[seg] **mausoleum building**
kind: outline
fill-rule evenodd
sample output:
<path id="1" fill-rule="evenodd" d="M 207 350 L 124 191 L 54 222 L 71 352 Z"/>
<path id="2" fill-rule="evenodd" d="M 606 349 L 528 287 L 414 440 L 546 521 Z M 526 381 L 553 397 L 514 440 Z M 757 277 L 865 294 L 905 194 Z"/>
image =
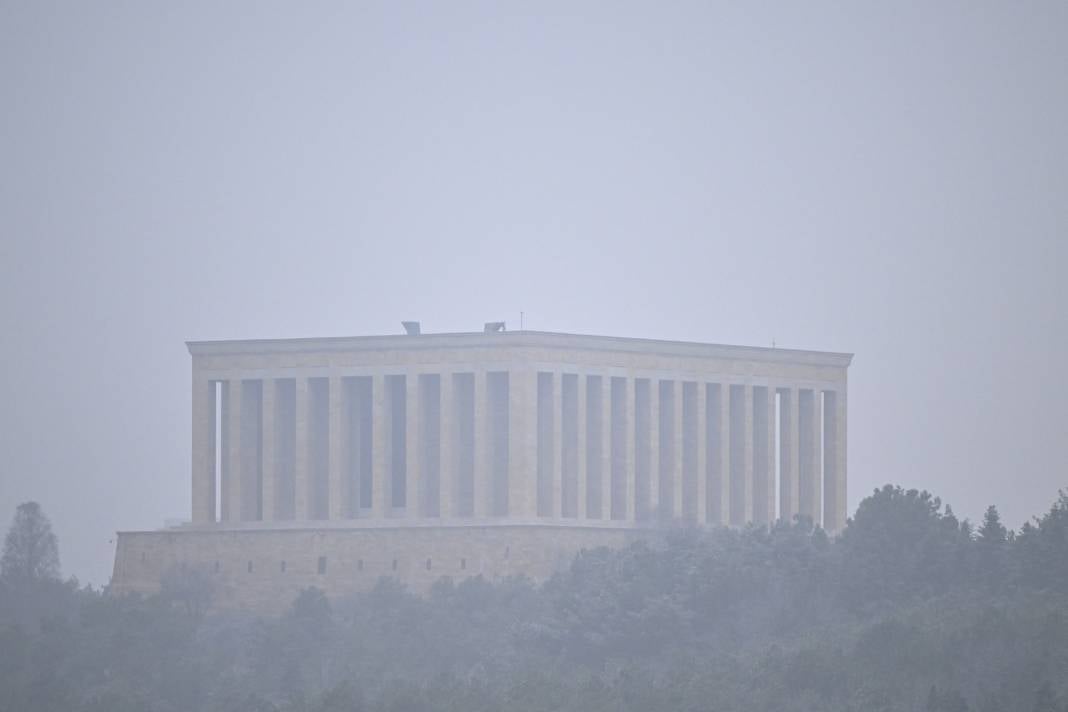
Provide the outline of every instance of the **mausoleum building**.
<path id="1" fill-rule="evenodd" d="M 476 333 L 421 334 L 417 324 L 406 322 L 407 335 L 301 339 L 192 342 L 192 522 L 156 532 L 120 532 L 112 586 L 115 591 L 152 591 L 168 569 L 198 567 L 218 578 L 219 604 L 278 607 L 311 584 L 338 595 L 372 586 L 380 576 L 395 576 L 419 590 L 441 577 L 525 575 L 542 580 L 586 546 L 617 545 L 665 526 L 744 526 L 803 516 L 835 533 L 846 518 L 847 371 L 851 354 L 508 330 L 495 323 Z"/>

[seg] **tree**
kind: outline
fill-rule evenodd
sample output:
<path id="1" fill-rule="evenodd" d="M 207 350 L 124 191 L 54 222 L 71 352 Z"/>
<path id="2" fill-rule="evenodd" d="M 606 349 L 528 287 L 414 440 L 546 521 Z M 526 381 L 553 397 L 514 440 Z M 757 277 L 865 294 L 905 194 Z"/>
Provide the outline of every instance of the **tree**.
<path id="1" fill-rule="evenodd" d="M 849 606 L 863 607 L 888 602 L 900 602 L 920 596 L 944 592 L 961 581 L 962 561 L 971 542 L 970 533 L 962 528 L 950 509 L 943 515 L 941 500 L 927 492 L 886 485 L 863 500 L 839 540 L 842 562 L 841 592 Z"/>
<path id="2" fill-rule="evenodd" d="M 202 618 L 208 610 L 214 591 L 214 583 L 207 573 L 200 569 L 185 570 L 178 567 L 171 567 L 161 578 L 161 586 L 160 595 L 161 599 L 182 607 L 191 618 L 198 619 Z"/>
<path id="3" fill-rule="evenodd" d="M 1014 543 L 1020 571 L 1021 582 L 1030 587 L 1058 591 L 1068 590 L 1068 492 L 1062 491 L 1048 513 L 1031 523 L 1025 523 Z"/>
<path id="4" fill-rule="evenodd" d="M 982 524 L 978 531 L 979 541 L 983 543 L 995 546 L 1005 544 L 1007 540 L 1007 530 L 1001 522 L 999 513 L 994 505 L 990 505 L 986 511 Z"/>
<path id="5" fill-rule="evenodd" d="M 30 501 L 19 505 L 16 510 L 15 518 L 6 536 L 3 553 L 0 559 L 0 578 L 14 582 L 30 582 L 46 580 L 57 580 L 59 576 L 59 561 L 57 540 L 52 530 L 50 522 L 37 502 Z"/>

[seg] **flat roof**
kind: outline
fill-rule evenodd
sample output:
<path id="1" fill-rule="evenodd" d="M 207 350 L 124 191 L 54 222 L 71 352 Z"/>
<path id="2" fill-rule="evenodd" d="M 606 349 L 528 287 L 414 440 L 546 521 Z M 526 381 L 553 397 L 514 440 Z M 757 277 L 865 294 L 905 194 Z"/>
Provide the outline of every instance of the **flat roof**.
<path id="1" fill-rule="evenodd" d="M 848 353 L 677 341 L 627 337 L 575 334 L 524 330 L 517 331 L 437 333 L 274 339 L 187 341 L 186 345 L 191 355 L 235 355 L 310 352 L 503 347 L 540 347 L 714 358 L 740 358 L 764 361 L 819 364 L 846 367 L 852 362 L 853 353 Z"/>

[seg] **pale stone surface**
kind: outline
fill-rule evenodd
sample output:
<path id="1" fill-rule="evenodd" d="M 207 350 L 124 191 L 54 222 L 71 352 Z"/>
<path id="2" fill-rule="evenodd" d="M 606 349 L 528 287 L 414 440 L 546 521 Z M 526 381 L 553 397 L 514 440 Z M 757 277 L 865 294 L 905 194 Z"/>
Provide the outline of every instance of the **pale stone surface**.
<path id="1" fill-rule="evenodd" d="M 786 388 L 781 391 L 780 420 L 780 518 L 791 522 L 799 511 L 799 479 L 798 475 L 799 453 L 799 434 L 798 425 L 799 419 L 798 392 L 797 388 Z"/>
<path id="2" fill-rule="evenodd" d="M 720 462 L 720 507 L 718 523 L 722 525 L 730 525 L 730 520 L 732 489 L 730 462 L 730 395 L 729 386 L 722 382 L 719 386 L 720 398 L 719 436 L 720 448 L 719 456 Z"/>
<path id="3" fill-rule="evenodd" d="M 695 385 L 695 415 L 696 419 L 695 428 L 697 440 L 696 445 L 696 476 L 697 480 L 696 497 L 696 516 L 698 524 L 705 524 L 709 523 L 708 502 L 708 496 L 709 480 L 707 470 L 708 453 L 707 432 L 707 385 L 698 381 Z"/>
<path id="4" fill-rule="evenodd" d="M 188 343 L 192 359 L 192 524 L 180 530 L 120 534 L 113 585 L 115 591 L 152 589 L 167 564 L 212 567 L 217 560 L 230 602 L 275 600 L 281 596 L 258 590 L 267 585 L 291 592 L 312 583 L 339 594 L 392 572 L 420 588 L 440 575 L 525 573 L 543 577 L 582 546 L 619 542 L 659 520 L 683 518 L 712 525 L 770 521 L 800 513 L 836 532 L 846 524 L 847 354 L 531 332 L 506 332 Z M 392 507 L 393 441 L 391 378 L 404 377 L 405 507 Z M 542 517 L 538 511 L 538 373 L 550 376 L 548 465 L 549 507 Z M 491 396 L 486 374 L 507 374 L 507 430 L 491 416 Z M 463 440 L 470 416 L 458 418 L 460 376 L 474 384 L 473 437 Z M 371 387 L 360 396 L 372 419 L 367 433 L 352 425 L 357 391 L 346 388 L 360 377 Z M 360 482 L 350 477 L 366 454 L 370 469 L 371 502 L 347 490 Z M 473 514 L 461 503 L 460 458 L 473 463 Z M 568 405 L 567 466 L 564 462 L 564 408 L 575 388 L 562 393 L 563 376 L 577 380 L 575 423 Z M 325 490 L 311 472 L 312 444 L 317 458 L 325 456 Z M 437 403 L 428 403 L 422 383 L 431 376 L 440 386 Z M 309 378 L 326 387 L 314 413 Z M 649 394 L 647 409 L 636 413 L 636 383 Z M 328 520 L 311 521 L 325 493 Z M 639 451 L 648 473 L 636 491 Z M 282 382 L 296 386 L 282 411 Z M 499 494 L 507 499 L 507 515 L 493 512 Z M 327 574 L 316 574 L 318 555 L 328 556 Z M 439 501 L 428 506 L 432 470 Z M 285 467 L 275 437 L 287 439 Z M 496 457 L 507 446 L 506 473 Z M 221 412 L 216 403 L 216 383 L 221 392 Z M 154 564 L 141 568 L 141 553 Z M 505 437 L 492 446 L 491 432 Z M 362 559 L 363 569 L 344 568 Z M 754 414 L 760 439 L 754 443 Z M 423 462 L 434 451 L 439 461 Z"/>
<path id="5" fill-rule="evenodd" d="M 309 467 L 308 425 L 309 421 L 309 384 L 307 378 L 298 376 L 295 382 L 295 486 L 294 492 L 295 515 L 298 520 L 305 520 L 310 519 L 310 503 L 309 490 L 310 486 Z"/>
<path id="6" fill-rule="evenodd" d="M 597 407 L 601 408 L 600 421 L 601 425 L 600 466 L 600 511 L 595 515 L 596 519 L 607 521 L 611 519 L 612 486 L 611 465 L 612 461 L 611 418 L 611 378 L 607 375 L 601 375 L 600 379 L 601 387 L 601 402 Z M 590 407 L 595 407 L 592 403 Z"/>
<path id="7" fill-rule="evenodd" d="M 274 379 L 264 379 L 262 386 L 261 416 L 262 420 L 261 431 L 263 435 L 262 442 L 262 520 L 270 521 L 276 518 L 276 472 L 275 421 L 276 406 L 275 402 L 276 390 L 276 383 Z"/>
<path id="8" fill-rule="evenodd" d="M 636 418 L 635 381 L 631 378 L 624 378 L 625 417 L 622 429 L 623 433 L 625 456 L 625 521 L 632 524 L 637 521 L 637 508 L 636 504 L 637 496 L 636 465 L 637 452 L 636 447 Z"/>
<path id="9" fill-rule="evenodd" d="M 577 412 L 576 416 L 577 438 L 576 466 L 577 468 L 576 517 L 580 519 L 587 519 L 588 474 L 587 469 L 587 380 L 585 374 L 579 374 L 577 378 Z"/>
<path id="10" fill-rule="evenodd" d="M 215 383 L 194 372 L 192 383 L 192 503 L 191 511 L 193 523 L 199 525 L 210 524 L 216 522 L 216 432 Z"/>
<path id="11" fill-rule="evenodd" d="M 820 391 L 812 389 L 803 389 L 800 394 L 800 407 L 799 414 L 801 453 L 800 459 L 799 510 L 802 516 L 806 517 L 817 523 L 821 521 L 821 489 L 820 485 L 821 461 L 821 416 Z"/>
<path id="12" fill-rule="evenodd" d="M 845 526 L 846 468 L 846 391 L 842 390 L 837 392 L 829 391 L 825 393 L 824 424 L 824 504 L 823 515 L 825 528 L 834 532 Z"/>
<path id="13" fill-rule="evenodd" d="M 603 546 L 618 547 L 639 536 L 642 531 L 617 527 L 489 524 L 464 526 L 358 527 L 332 529 L 282 528 L 219 531 L 195 529 L 153 532 L 119 532 L 111 594 L 156 593 L 162 575 L 171 569 L 199 569 L 209 574 L 214 586 L 213 605 L 218 608 L 239 608 L 265 613 L 284 611 L 304 588 L 314 586 L 335 597 L 372 588 L 381 577 L 398 578 L 416 592 L 425 592 L 444 575 L 456 580 L 478 575 L 493 581 L 520 574 L 540 582 L 567 566 L 580 549 Z M 320 557 L 325 557 L 325 574 L 318 573 Z"/>
<path id="14" fill-rule="evenodd" d="M 480 369 L 475 371 L 474 388 L 474 439 L 475 445 L 474 474 L 474 512 L 476 517 L 486 517 L 489 513 L 489 471 L 490 463 L 489 430 L 487 414 L 488 402 L 487 374 L 485 369 Z"/>
<path id="15" fill-rule="evenodd" d="M 344 392 L 341 386 L 341 377 L 334 375 L 328 379 L 328 510 L 330 519 L 340 519 L 348 515 L 347 507 L 348 497 L 346 480 L 343 476 L 345 449 L 342 434 L 345 428 L 344 407 Z"/>
<path id="16" fill-rule="evenodd" d="M 391 510 L 391 488 L 389 483 L 391 458 L 390 447 L 391 428 L 390 424 L 391 416 L 387 394 L 387 380 L 383 374 L 376 374 L 373 379 L 372 390 L 373 431 L 372 436 L 373 477 L 372 490 L 372 510 L 375 518 L 382 520 L 387 518 Z"/>
<path id="17" fill-rule="evenodd" d="M 421 402 L 419 395 L 419 379 L 417 373 L 410 373 L 405 377 L 406 455 L 406 497 L 405 518 L 416 518 L 421 516 L 419 505 L 423 489 L 420 446 L 422 435 L 420 426 Z"/>
<path id="18" fill-rule="evenodd" d="M 537 492 L 537 376 L 535 371 L 529 368 L 520 368 L 510 372 L 509 383 L 509 497 L 509 516 L 536 517 Z"/>
<path id="19" fill-rule="evenodd" d="M 440 495 L 439 510 L 441 519 L 450 519 L 453 515 L 453 506 L 456 496 L 456 457 L 453 447 L 455 436 L 455 400 L 454 373 L 442 373 L 441 378 L 440 405 L 441 420 L 440 425 L 440 480 L 439 491 Z"/>
<path id="20" fill-rule="evenodd" d="M 552 482 L 551 517 L 562 517 L 563 484 L 562 411 L 562 372 L 552 372 L 552 421 L 553 425 L 552 440 Z"/>
<path id="21" fill-rule="evenodd" d="M 226 395 L 223 408 L 225 426 L 224 437 L 226 444 L 224 451 L 225 462 L 223 495 L 224 499 L 224 519 L 228 522 L 242 521 L 242 482 L 243 478 L 241 456 L 241 411 L 242 407 L 241 384 L 240 378 L 232 378 L 226 384 Z"/>
<path id="22" fill-rule="evenodd" d="M 648 382 L 649 400 L 648 435 L 649 445 L 648 462 L 649 481 L 646 485 L 647 489 L 646 496 L 648 504 L 648 511 L 644 514 L 647 520 L 654 521 L 658 518 L 660 511 L 661 478 L 669 474 L 661 472 L 660 461 L 660 414 L 661 404 L 659 383 L 657 378 L 649 378 Z"/>
<path id="23" fill-rule="evenodd" d="M 776 415 L 775 390 L 770 387 L 760 387 L 753 390 L 754 404 L 754 492 L 752 520 L 757 523 L 766 524 L 775 521 L 776 505 L 776 472 L 775 468 L 776 452 L 775 425 Z"/>
<path id="24" fill-rule="evenodd" d="M 683 501 L 684 490 L 683 479 L 683 409 L 682 382 L 678 379 L 672 379 L 670 388 L 672 393 L 672 411 L 670 416 L 672 420 L 671 432 L 673 437 L 670 446 L 673 451 L 670 476 L 673 480 L 670 488 L 672 499 L 670 506 L 671 519 L 680 519 L 684 518 Z"/>

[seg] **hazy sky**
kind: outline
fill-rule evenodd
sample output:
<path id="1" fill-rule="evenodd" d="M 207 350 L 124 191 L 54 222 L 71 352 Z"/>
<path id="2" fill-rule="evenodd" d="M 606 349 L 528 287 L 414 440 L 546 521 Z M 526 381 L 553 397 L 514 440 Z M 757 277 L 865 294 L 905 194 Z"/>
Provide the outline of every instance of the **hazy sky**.
<path id="1" fill-rule="evenodd" d="M 495 319 L 533 329 L 855 352 L 849 400 L 849 508 L 886 481 L 930 489 L 973 520 L 994 502 L 1012 528 L 1046 509 L 1068 481 L 1068 287 L 1068 2 L 695 3 L 104 3 L 0 0 L 0 526 L 6 529 L 17 502 L 39 499 L 56 526 L 64 572 L 101 585 L 111 574 L 113 531 L 152 528 L 190 512 L 190 339 L 321 336 L 400 332 L 400 319 L 421 319 L 425 331 L 467 331 Z"/>

